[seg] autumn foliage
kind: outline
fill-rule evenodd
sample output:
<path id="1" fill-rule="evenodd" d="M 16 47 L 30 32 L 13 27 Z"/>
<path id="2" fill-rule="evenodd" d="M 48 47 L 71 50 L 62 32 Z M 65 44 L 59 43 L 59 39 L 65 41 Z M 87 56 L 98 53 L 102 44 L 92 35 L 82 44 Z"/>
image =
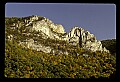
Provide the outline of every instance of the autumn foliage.
<path id="1" fill-rule="evenodd" d="M 31 49 L 27 49 L 20 47 L 22 46 L 17 45 L 16 41 L 14 40 L 10 42 L 9 43 L 6 39 L 5 48 L 5 68 L 4 72 L 5 77 L 12 78 L 96 78 L 105 77 L 109 78 L 116 70 L 116 58 L 113 56 L 107 53 L 103 52 L 93 52 L 87 51 L 87 52 L 83 49 L 78 49 L 76 52 L 77 52 L 81 55 L 77 56 L 75 52 L 74 53 L 68 55 L 60 54 L 62 55 L 57 55 L 47 54 L 42 52 L 38 52 Z M 90 56 L 86 57 L 85 57 L 81 54 L 87 54 Z"/>
<path id="2" fill-rule="evenodd" d="M 65 41 L 55 40 L 49 39 L 43 39 L 41 33 L 39 32 L 32 32 L 34 33 L 29 32 L 23 27 L 19 29 L 11 29 L 9 25 L 16 21 L 23 21 L 23 18 L 19 19 L 15 18 L 9 19 L 11 18 L 6 18 L 5 21 L 5 64 L 4 76 L 8 78 L 105 78 L 110 78 L 115 76 L 116 70 L 116 55 L 112 55 L 111 53 L 101 52 L 100 51 L 92 52 L 75 46 L 69 45 L 70 44 Z M 23 41 L 30 38 L 31 38 L 37 41 L 46 46 L 49 46 L 55 49 L 63 51 L 68 51 L 69 54 L 68 55 L 62 54 L 58 54 L 56 53 L 55 55 L 51 54 L 44 53 L 40 51 L 39 52 L 34 50 L 25 48 L 19 45 L 18 44 L 19 41 Z M 13 38 L 10 42 L 7 37 L 12 34 Z M 37 36 L 36 38 L 37 34 L 41 35 L 38 38 Z M 30 33 L 30 34 L 28 37 L 27 34 Z"/>

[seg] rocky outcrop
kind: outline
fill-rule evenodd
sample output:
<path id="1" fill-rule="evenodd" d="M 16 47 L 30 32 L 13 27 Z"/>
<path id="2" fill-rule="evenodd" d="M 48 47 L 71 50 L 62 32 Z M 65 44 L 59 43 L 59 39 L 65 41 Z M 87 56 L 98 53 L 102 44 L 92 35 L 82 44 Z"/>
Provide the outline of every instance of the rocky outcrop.
<path id="1" fill-rule="evenodd" d="M 54 55 L 55 55 L 58 54 L 56 55 L 64 54 L 68 55 L 68 52 L 67 51 L 57 50 L 53 48 L 52 48 L 49 46 L 44 46 L 43 44 L 37 43 L 38 42 L 33 40 L 33 39 L 30 39 L 26 40 L 22 42 L 20 40 L 19 45 L 20 45 L 26 48 L 30 48 L 37 51 L 41 51 L 45 53 L 50 53 Z"/>
<path id="2" fill-rule="evenodd" d="M 55 24 L 51 20 L 47 19 L 47 18 L 43 17 L 43 19 L 39 20 L 39 16 L 32 16 L 29 20 L 25 20 L 26 25 L 25 26 L 28 26 L 31 25 L 31 28 L 32 30 L 40 31 L 40 30 L 44 32 L 49 32 L 49 30 L 48 29 L 44 29 L 44 28 L 50 28 L 53 31 L 57 33 L 65 33 L 64 28 L 62 25 L 59 24 Z M 44 29 L 44 30 L 43 30 Z M 48 30 L 48 31 L 47 31 Z"/>
<path id="3" fill-rule="evenodd" d="M 35 41 L 32 39 L 28 39 L 30 40 L 26 40 L 23 42 L 19 42 L 19 45 L 21 45 L 26 48 L 30 48 L 37 51 L 42 51 L 46 53 L 50 53 L 51 52 L 51 48 L 49 47 L 45 47 L 44 45 L 40 44 L 35 44 Z"/>
<path id="4" fill-rule="evenodd" d="M 22 23 L 18 21 L 18 23 L 14 23 L 12 26 L 12 27 L 16 26 L 14 27 L 21 28 L 19 27 L 24 26 L 27 28 L 25 29 L 30 29 L 30 31 L 34 31 L 34 30 L 39 32 L 41 33 L 43 37 L 42 38 L 46 39 L 48 38 L 53 39 L 64 40 L 68 42 L 69 44 L 78 46 L 78 47 L 93 51 L 93 52 L 98 51 L 104 51 L 109 53 L 109 51 L 105 48 L 103 48 L 101 42 L 97 40 L 95 36 L 88 31 L 87 31 L 80 27 L 73 27 L 69 33 L 66 33 L 63 26 L 59 24 L 55 24 L 50 20 L 49 19 L 44 17 L 36 16 L 32 15 L 34 16 L 32 16 L 25 18 L 24 23 L 22 21 Z M 39 44 L 35 45 L 33 40 L 25 41 L 28 43 L 26 43 L 28 48 L 32 47 L 34 49 L 38 51 L 40 50 L 44 52 L 49 53 L 51 52 L 51 48 L 49 47 L 44 47 L 43 45 Z"/>
<path id="5" fill-rule="evenodd" d="M 35 16 L 31 16 L 31 17 L 24 20 L 25 24 L 24 27 L 25 25 L 27 30 L 28 29 L 31 31 L 35 31 L 33 30 L 38 31 L 44 33 L 43 35 L 47 35 L 49 38 L 54 39 L 60 39 L 61 41 L 61 37 L 59 37 L 59 33 L 62 34 L 64 34 L 65 33 L 64 28 L 63 26 L 59 24 L 55 24 L 50 20 L 44 17 Z"/>
<path id="6" fill-rule="evenodd" d="M 100 41 L 96 40 L 96 38 L 92 33 L 91 35 L 89 31 L 85 31 L 83 28 L 79 27 L 75 27 L 71 29 L 73 30 L 69 31 L 71 32 L 69 33 L 68 34 L 66 37 L 69 43 L 73 43 L 71 44 L 76 45 L 78 44 L 79 47 L 82 48 L 93 51 L 93 52 L 98 51 L 104 51 L 109 53 L 109 51 L 105 48 L 106 47 L 102 48 L 102 45 Z"/>

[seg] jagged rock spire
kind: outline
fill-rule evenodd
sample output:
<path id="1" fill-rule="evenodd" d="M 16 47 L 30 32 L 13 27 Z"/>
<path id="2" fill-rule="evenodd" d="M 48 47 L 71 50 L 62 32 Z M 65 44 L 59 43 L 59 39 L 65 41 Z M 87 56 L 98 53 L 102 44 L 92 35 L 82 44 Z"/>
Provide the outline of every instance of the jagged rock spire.
<path id="1" fill-rule="evenodd" d="M 90 50 L 94 52 L 95 51 L 104 51 L 109 52 L 106 48 L 102 48 L 102 45 L 100 41 L 96 40 L 96 37 L 88 31 L 85 31 L 83 28 L 79 27 L 76 27 L 72 28 L 72 29 L 68 35 L 68 39 L 70 40 L 67 40 L 71 43 L 73 43 L 77 45 L 78 43 L 79 45 L 79 47 L 82 48 Z"/>

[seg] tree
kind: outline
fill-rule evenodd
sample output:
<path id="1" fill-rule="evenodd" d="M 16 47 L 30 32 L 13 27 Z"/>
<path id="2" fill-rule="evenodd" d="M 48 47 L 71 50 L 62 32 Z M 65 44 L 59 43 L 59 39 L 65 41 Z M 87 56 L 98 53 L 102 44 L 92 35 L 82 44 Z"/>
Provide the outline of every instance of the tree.
<path id="1" fill-rule="evenodd" d="M 116 39 L 112 39 L 108 40 L 102 40 L 101 42 L 103 47 L 107 47 L 105 48 L 109 50 L 111 54 L 115 54 L 116 52 Z"/>

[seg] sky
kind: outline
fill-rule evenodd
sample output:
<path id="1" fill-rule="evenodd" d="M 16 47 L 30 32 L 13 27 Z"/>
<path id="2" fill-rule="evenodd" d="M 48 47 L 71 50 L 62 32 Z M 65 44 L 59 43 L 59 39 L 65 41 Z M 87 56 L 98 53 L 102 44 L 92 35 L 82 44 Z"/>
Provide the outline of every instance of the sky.
<path id="1" fill-rule="evenodd" d="M 6 3 L 5 6 L 5 17 L 25 17 L 33 15 L 36 15 L 45 17 L 49 19 L 55 23 L 55 24 L 59 24 L 63 25 L 64 28 L 67 33 L 75 26 L 81 27 L 88 31 L 96 36 L 97 40 L 115 39 L 116 39 L 116 5 L 114 4 L 104 4 L 80 3 Z"/>

